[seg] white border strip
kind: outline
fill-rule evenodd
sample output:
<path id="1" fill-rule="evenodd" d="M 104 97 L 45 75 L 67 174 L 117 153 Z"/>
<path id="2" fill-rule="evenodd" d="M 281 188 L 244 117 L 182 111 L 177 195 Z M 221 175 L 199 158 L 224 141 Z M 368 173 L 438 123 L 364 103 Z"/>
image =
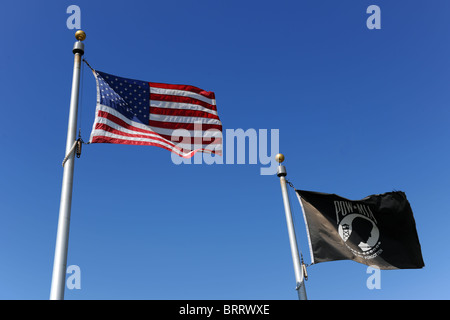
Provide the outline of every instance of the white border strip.
<path id="1" fill-rule="evenodd" d="M 314 264 L 314 258 L 313 251 L 311 243 L 311 241 L 308 224 L 306 217 L 304 208 L 302 202 L 302 200 L 300 196 L 296 190 L 295 191 L 295 192 L 300 203 L 301 208 L 303 213 L 304 220 L 306 228 L 307 236 L 309 245 L 311 260 L 311 264 Z"/>

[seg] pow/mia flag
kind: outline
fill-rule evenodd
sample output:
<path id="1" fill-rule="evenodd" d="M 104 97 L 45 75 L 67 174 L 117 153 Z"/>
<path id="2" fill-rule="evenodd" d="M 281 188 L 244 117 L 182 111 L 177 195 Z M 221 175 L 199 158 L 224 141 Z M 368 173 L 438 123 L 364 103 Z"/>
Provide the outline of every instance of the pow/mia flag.
<path id="1" fill-rule="evenodd" d="M 412 210 L 404 192 L 399 191 L 369 196 L 361 200 L 355 201 L 344 198 L 337 195 L 307 191 L 295 190 L 302 206 L 308 231 L 312 263 L 339 260 L 352 260 L 364 264 L 377 267 L 381 269 L 397 269 L 422 268 L 424 264 Z"/>

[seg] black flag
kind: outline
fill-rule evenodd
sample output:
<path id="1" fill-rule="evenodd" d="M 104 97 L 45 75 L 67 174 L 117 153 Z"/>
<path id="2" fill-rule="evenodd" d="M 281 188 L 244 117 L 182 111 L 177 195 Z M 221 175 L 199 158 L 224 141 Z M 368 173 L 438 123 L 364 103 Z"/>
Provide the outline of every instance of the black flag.
<path id="1" fill-rule="evenodd" d="M 399 191 L 369 196 L 361 200 L 356 201 L 343 198 L 337 195 L 307 191 L 296 190 L 303 209 L 307 226 L 311 252 L 313 263 L 338 260 L 353 260 L 360 263 L 384 269 L 397 269 L 422 268 L 424 264 L 412 210 L 404 192 Z"/>

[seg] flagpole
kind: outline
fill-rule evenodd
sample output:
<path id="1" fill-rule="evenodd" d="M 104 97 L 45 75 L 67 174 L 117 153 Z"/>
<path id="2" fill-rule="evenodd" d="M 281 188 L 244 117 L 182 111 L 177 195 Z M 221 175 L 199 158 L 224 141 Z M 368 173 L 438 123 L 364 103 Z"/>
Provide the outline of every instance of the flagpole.
<path id="1" fill-rule="evenodd" d="M 276 154 L 276 160 L 279 164 L 277 171 L 277 175 L 280 179 L 282 193 L 284 205 L 289 238 L 290 245 L 293 262 L 296 281 L 296 289 L 298 293 L 299 300 L 307 300 L 306 290 L 305 287 L 303 270 L 300 259 L 293 221 L 290 204 L 289 197 L 287 189 L 285 176 L 287 175 L 285 167 L 281 164 L 284 160 L 284 154 Z"/>
<path id="2" fill-rule="evenodd" d="M 77 117 L 80 76 L 81 58 L 84 53 L 84 44 L 81 42 L 85 40 L 86 35 L 82 30 L 78 30 L 75 34 L 76 41 L 73 48 L 74 58 L 74 63 L 72 84 L 70 106 L 66 146 L 66 152 L 67 160 L 64 165 L 63 177 L 60 202 L 60 207 L 57 233 L 50 297 L 51 300 L 64 300 L 65 281 L 67 264 L 67 259 L 70 219 L 72 197 L 74 166 L 74 157 L 73 146 L 76 140 Z"/>

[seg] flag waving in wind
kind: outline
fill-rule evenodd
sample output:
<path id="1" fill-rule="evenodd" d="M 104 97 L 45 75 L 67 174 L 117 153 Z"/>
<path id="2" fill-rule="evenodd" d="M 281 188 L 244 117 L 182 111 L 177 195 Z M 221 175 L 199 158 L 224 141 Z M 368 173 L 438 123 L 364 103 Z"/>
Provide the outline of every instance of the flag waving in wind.
<path id="1" fill-rule="evenodd" d="M 218 116 L 214 92 L 208 92 L 193 86 L 157 83 L 123 78 L 102 72 L 93 70 L 97 85 L 97 103 L 95 120 L 90 138 L 90 143 L 108 143 L 157 146 L 175 153 L 184 158 L 191 158 L 197 151 L 222 155 L 222 125 Z"/>
<path id="2" fill-rule="evenodd" d="M 343 198 L 337 195 L 307 191 L 295 190 L 302 206 L 307 226 L 312 259 L 314 263 L 337 260 L 351 260 L 368 265 L 376 266 L 380 269 L 393 269 L 422 268 L 424 264 L 412 210 L 405 194 L 399 191 L 369 196 L 361 200 L 356 201 Z"/>

